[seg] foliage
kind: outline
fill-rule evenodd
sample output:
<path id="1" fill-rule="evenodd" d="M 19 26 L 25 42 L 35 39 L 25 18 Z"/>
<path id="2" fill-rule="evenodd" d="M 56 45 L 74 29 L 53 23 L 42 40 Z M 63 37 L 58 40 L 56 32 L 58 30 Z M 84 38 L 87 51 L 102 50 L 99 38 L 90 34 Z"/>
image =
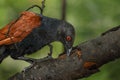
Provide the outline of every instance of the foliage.
<path id="1" fill-rule="evenodd" d="M 76 38 L 74 46 L 75 45 L 76 45 L 87 40 L 89 40 L 100 35 L 100 34 L 108 29 L 113 27 L 119 25 L 120 19 L 120 9 L 119 11 L 120 4 L 119 6 L 120 0 L 79 0 L 67 0 L 67 21 L 74 25 L 74 26 L 76 30 Z M 0 16 L 1 14 L 0 22 L 0 26 L 1 28 L 12 20 L 18 17 L 21 12 L 25 10 L 32 5 L 35 4 L 41 5 L 41 0 L 0 0 Z M 119 64 L 120 66 L 120 59 L 118 62 L 118 60 L 111 63 L 107 64 L 100 69 L 102 71 L 98 73 L 91 76 L 87 78 L 81 79 L 84 80 L 119 80 L 120 78 L 119 74 L 120 74 L 119 70 L 120 70 Z M 5 80 L 9 77 L 17 72 L 21 71 L 24 67 L 29 65 L 28 63 L 21 61 L 13 60 L 10 58 L 6 58 L 0 66 L 0 80 Z M 61 1 L 63 0 L 46 0 L 46 6 L 44 11 L 44 15 L 47 16 L 60 19 L 61 17 Z M 43 49 L 28 57 L 40 58 L 41 57 L 45 57 L 47 54 L 48 53 L 49 49 L 48 47 L 44 47 Z M 52 56 L 56 57 L 58 54 L 64 50 L 61 49 L 62 47 L 61 43 L 55 42 L 51 44 L 55 45 L 54 46 L 54 55 Z M 39 13 L 39 10 L 37 9 L 33 9 L 32 11 Z M 45 53 L 47 53 L 46 54 L 42 54 Z"/>

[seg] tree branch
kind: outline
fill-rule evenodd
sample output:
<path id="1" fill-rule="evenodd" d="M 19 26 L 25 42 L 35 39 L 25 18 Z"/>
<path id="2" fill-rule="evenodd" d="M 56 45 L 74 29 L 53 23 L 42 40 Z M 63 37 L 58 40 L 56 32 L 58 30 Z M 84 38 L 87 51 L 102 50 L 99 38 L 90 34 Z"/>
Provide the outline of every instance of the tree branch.
<path id="1" fill-rule="evenodd" d="M 66 11 L 67 1 L 66 0 L 62 0 L 62 7 L 61 5 L 62 8 L 61 13 L 62 11 L 61 18 L 62 20 L 66 20 Z"/>
<path id="2" fill-rule="evenodd" d="M 98 37 L 94 39 L 83 43 L 78 45 L 79 46 L 74 47 L 74 49 L 72 51 L 72 55 L 70 57 L 66 57 L 66 55 L 64 54 L 60 55 L 59 57 L 55 59 L 43 60 L 44 61 L 39 60 L 34 63 L 31 67 L 31 68 L 26 69 L 26 70 L 16 74 L 9 79 L 10 80 L 74 80 L 79 79 L 85 77 L 87 77 L 94 73 L 98 72 L 99 70 L 98 68 L 107 63 L 116 59 L 120 57 L 120 25 L 117 29 L 108 31 L 105 34 Z"/>

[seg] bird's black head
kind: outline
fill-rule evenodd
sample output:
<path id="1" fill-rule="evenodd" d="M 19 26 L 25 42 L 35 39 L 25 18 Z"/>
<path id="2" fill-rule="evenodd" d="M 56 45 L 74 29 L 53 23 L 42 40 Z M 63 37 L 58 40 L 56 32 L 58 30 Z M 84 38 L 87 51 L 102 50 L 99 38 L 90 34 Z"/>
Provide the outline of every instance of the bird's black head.
<path id="1" fill-rule="evenodd" d="M 67 54 L 69 56 L 72 49 L 72 48 L 74 41 L 75 35 L 75 31 L 72 25 L 64 21 L 62 22 L 61 23 L 58 28 L 57 31 L 57 37 L 58 41 L 62 42 L 64 46 L 65 51 Z"/>

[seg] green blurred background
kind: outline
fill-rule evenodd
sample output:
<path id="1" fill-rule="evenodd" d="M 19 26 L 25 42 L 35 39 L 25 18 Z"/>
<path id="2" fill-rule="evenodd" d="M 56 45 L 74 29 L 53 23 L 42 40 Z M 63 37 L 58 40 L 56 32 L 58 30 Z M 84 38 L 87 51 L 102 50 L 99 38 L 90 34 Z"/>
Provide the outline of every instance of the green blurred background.
<path id="1" fill-rule="evenodd" d="M 109 29 L 120 24 L 120 0 L 67 0 L 67 7 L 66 20 L 71 23 L 75 27 L 76 31 L 76 37 L 75 41 L 74 46 L 85 41 L 92 39 L 100 35 L 100 34 L 108 29 Z M 18 17 L 20 13 L 32 5 L 35 4 L 41 5 L 41 0 L 0 0 L 0 28 L 4 27 L 4 26 L 12 20 Z M 101 71 L 87 78 L 80 79 L 83 80 L 120 80 L 120 75 L 119 77 L 120 71 L 120 60 L 116 60 L 116 61 L 109 63 L 105 65 L 100 68 Z M 29 64 L 23 61 L 14 60 L 9 57 L 5 59 L 1 65 L 0 63 L 0 80 L 6 80 L 11 76 L 16 73 L 19 72 L 29 65 Z M 46 16 L 52 17 L 54 18 L 61 19 L 61 1 L 63 0 L 46 0 L 44 14 Z M 49 49 L 47 46 L 30 56 L 28 57 L 38 58 L 47 56 L 48 51 L 49 53 Z M 57 57 L 58 53 L 62 52 L 63 51 L 62 44 L 58 42 L 51 43 L 54 45 L 54 52 L 53 56 L 56 57 Z M 32 11 L 39 13 L 39 10 L 35 8 Z"/>

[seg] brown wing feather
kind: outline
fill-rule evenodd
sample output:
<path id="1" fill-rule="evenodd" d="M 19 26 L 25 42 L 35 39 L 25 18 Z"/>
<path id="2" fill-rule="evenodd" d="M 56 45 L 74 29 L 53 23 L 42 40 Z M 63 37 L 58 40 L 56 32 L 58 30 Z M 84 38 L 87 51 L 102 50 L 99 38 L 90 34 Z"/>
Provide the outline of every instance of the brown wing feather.
<path id="1" fill-rule="evenodd" d="M 30 35 L 30 31 L 31 33 L 33 29 L 41 25 L 41 17 L 38 15 L 32 12 L 24 11 L 26 12 L 22 12 L 20 17 L 16 22 L 14 21 L 10 23 L 0 30 L 0 46 L 3 45 L 7 45 L 19 42 L 23 40 L 29 33 Z M 10 30 L 9 34 L 8 32 L 9 28 Z M 10 27 L 10 26 L 12 23 L 13 25 Z M 6 36 L 7 32 L 8 34 L 8 36 Z"/>
<path id="2" fill-rule="evenodd" d="M 6 36 L 5 36 L 8 31 L 8 27 L 14 22 L 12 22 L 6 25 L 6 26 L 1 29 L 0 30 L 0 41 L 6 38 Z"/>

